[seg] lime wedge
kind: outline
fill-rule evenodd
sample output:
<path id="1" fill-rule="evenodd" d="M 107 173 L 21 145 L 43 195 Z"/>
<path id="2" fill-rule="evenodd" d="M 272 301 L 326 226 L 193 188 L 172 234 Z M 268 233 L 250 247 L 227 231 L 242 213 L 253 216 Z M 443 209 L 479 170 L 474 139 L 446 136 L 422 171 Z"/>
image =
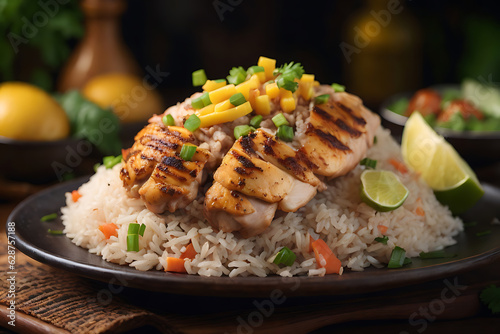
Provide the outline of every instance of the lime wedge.
<path id="1" fill-rule="evenodd" d="M 448 206 L 454 215 L 464 212 L 475 204 L 482 196 L 484 192 L 474 172 L 449 143 L 441 136 L 436 133 L 425 121 L 419 112 L 414 112 L 407 121 L 403 133 L 401 150 L 404 160 L 414 171 L 418 172 L 429 186 L 433 189 L 437 199 L 443 204 Z"/>
<path id="2" fill-rule="evenodd" d="M 389 171 L 365 170 L 361 175 L 361 199 L 368 205 L 378 211 L 384 212 L 391 211 L 401 206 L 407 198 L 409 191 L 399 180 L 395 174 Z"/>

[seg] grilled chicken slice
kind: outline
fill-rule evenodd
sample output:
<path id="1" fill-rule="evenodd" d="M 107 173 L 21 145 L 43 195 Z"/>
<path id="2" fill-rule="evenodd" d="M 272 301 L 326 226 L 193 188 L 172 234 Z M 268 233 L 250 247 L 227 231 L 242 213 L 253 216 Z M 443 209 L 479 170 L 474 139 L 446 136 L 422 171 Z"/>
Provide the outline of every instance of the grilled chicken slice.
<path id="1" fill-rule="evenodd" d="M 302 145 L 301 152 L 308 157 L 315 166 L 314 173 L 332 178 L 344 175 L 354 168 L 365 155 L 367 150 L 372 144 L 376 130 L 380 124 L 379 117 L 364 107 L 360 99 L 348 93 L 336 93 L 327 103 L 315 106 L 311 112 L 306 128 L 305 135 L 300 141 Z"/>
<path id="2" fill-rule="evenodd" d="M 191 133 L 184 128 L 171 126 L 166 128 L 152 122 L 137 134 L 134 144 L 124 159 L 124 164 L 121 170 L 120 175 L 125 187 L 131 196 L 140 197 L 144 200 L 146 207 L 153 212 L 161 213 L 166 210 L 173 212 L 179 208 L 183 208 L 196 198 L 203 175 L 202 170 L 211 153 L 198 147 L 191 161 L 186 161 L 179 157 L 179 152 L 184 144 L 192 144 L 195 140 Z"/>
<path id="3" fill-rule="evenodd" d="M 208 221 L 214 228 L 227 232 L 231 232 L 238 231 L 243 238 L 247 238 L 263 233 L 271 223 L 277 209 L 277 203 L 268 203 L 255 198 L 248 197 L 238 192 L 230 190 L 224 187 L 216 181 L 206 193 L 204 211 L 206 217 Z"/>

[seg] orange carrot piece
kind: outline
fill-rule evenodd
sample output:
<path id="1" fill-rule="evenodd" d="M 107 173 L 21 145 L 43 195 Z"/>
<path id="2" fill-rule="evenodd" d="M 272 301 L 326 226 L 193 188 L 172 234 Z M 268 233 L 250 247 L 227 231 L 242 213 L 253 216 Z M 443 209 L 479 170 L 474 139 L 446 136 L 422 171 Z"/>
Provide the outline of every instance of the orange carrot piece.
<path id="1" fill-rule="evenodd" d="M 167 257 L 166 259 L 167 263 L 167 268 L 165 268 L 165 271 L 172 272 L 185 273 L 187 272 L 184 266 L 185 259 L 171 257 Z"/>
<path id="2" fill-rule="evenodd" d="M 186 250 L 181 254 L 180 258 L 183 259 L 189 259 L 193 260 L 197 254 L 197 253 L 194 248 L 194 247 L 191 242 L 186 248 Z"/>
<path id="3" fill-rule="evenodd" d="M 418 206 L 420 207 L 417 207 L 415 212 L 416 212 L 417 215 L 421 216 L 425 216 L 425 212 L 422 207 Z"/>
<path id="4" fill-rule="evenodd" d="M 76 203 L 81 196 L 82 198 L 82 195 L 77 191 L 79 190 L 73 190 L 72 193 L 71 192 L 73 202 L 75 202 Z"/>
<path id="5" fill-rule="evenodd" d="M 118 227 L 113 223 L 108 223 L 99 226 L 99 230 L 104 234 L 105 238 L 105 239 L 109 239 L 112 236 L 118 237 L 118 233 L 117 231 Z"/>
<path id="6" fill-rule="evenodd" d="M 313 236 L 310 236 L 309 241 L 309 246 L 308 251 L 310 254 L 313 250 L 312 245 L 315 240 L 311 237 Z"/>
<path id="7" fill-rule="evenodd" d="M 318 267 L 325 268 L 326 270 L 326 274 L 339 273 L 341 268 L 341 261 L 334 255 L 332 251 L 325 242 L 321 239 L 317 239 L 312 243 L 312 247 L 314 251 L 316 260 Z"/>
<path id="8" fill-rule="evenodd" d="M 384 225 L 378 225 L 377 227 L 379 231 L 380 231 L 382 235 L 385 235 L 387 233 L 388 227 Z"/>
<path id="9" fill-rule="evenodd" d="M 401 173 L 404 174 L 408 172 L 408 170 L 406 166 L 403 163 L 391 158 L 391 159 L 388 160 L 389 163 Z"/>

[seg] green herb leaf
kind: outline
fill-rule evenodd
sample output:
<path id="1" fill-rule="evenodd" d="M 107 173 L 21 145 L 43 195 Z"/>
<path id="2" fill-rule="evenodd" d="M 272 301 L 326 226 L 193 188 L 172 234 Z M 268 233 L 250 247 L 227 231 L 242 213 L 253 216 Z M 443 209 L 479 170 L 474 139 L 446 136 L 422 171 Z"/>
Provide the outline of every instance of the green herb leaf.
<path id="1" fill-rule="evenodd" d="M 296 255 L 289 248 L 285 246 L 278 252 L 273 262 L 274 263 L 278 265 L 280 264 L 284 264 L 286 266 L 292 266 L 296 259 Z"/>
<path id="2" fill-rule="evenodd" d="M 387 236 L 382 236 L 384 237 L 376 237 L 374 240 L 381 243 L 385 245 L 387 245 L 387 243 L 389 239 Z"/>
<path id="3" fill-rule="evenodd" d="M 299 63 L 289 62 L 291 63 L 286 63 L 284 64 L 280 67 L 274 70 L 273 74 L 275 75 L 275 76 L 280 74 L 286 76 L 292 75 L 295 78 L 300 79 L 305 72 L 303 66 Z"/>
<path id="4" fill-rule="evenodd" d="M 43 222 L 45 222 L 53 220 L 57 218 L 58 217 L 57 213 L 53 213 L 51 214 L 46 215 L 42 217 L 41 217 L 40 221 Z"/>
<path id="5" fill-rule="evenodd" d="M 122 155 L 117 155 L 119 156 L 107 156 L 103 158 L 103 165 L 107 168 L 105 169 L 110 169 L 122 161 Z"/>
<path id="6" fill-rule="evenodd" d="M 490 309 L 492 313 L 497 314 L 495 313 L 500 313 L 500 288 L 495 285 L 491 285 L 480 292 L 480 300 Z"/>
<path id="7" fill-rule="evenodd" d="M 410 101 L 406 98 L 401 98 L 393 103 L 389 106 L 388 107 L 389 110 L 395 113 L 403 116 L 405 115 L 408 108 L 409 102 Z"/>
<path id="8" fill-rule="evenodd" d="M 369 158 L 365 158 L 360 161 L 360 165 L 363 165 L 369 168 L 375 169 L 377 164 L 377 160 L 373 160 Z"/>

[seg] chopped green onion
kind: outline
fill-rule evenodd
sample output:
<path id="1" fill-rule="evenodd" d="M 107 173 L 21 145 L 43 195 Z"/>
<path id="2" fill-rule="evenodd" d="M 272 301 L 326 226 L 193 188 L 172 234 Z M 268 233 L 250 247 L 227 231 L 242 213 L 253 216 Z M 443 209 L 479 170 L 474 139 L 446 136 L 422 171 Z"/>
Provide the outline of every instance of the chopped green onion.
<path id="1" fill-rule="evenodd" d="M 207 77 L 205 71 L 202 69 L 195 71 L 192 74 L 192 80 L 193 86 L 200 86 L 204 85 L 207 80 Z"/>
<path id="2" fill-rule="evenodd" d="M 205 107 L 213 103 L 211 101 L 209 95 L 209 94 L 210 93 L 206 92 L 201 96 L 202 103 L 203 102 Z"/>
<path id="3" fill-rule="evenodd" d="M 101 164 L 99 163 L 95 163 L 97 164 L 94 164 L 93 168 L 94 172 L 97 172 L 98 166 L 99 168 Z"/>
<path id="4" fill-rule="evenodd" d="M 196 98 L 195 98 L 191 100 L 191 105 L 193 109 L 202 109 L 205 105 L 203 101 L 201 96 Z"/>
<path id="5" fill-rule="evenodd" d="M 336 92 L 345 92 L 345 86 L 335 83 L 334 82 L 331 86 L 334 90 Z"/>
<path id="6" fill-rule="evenodd" d="M 374 240 L 381 243 L 385 245 L 387 245 L 387 243 L 389 239 L 387 236 L 382 236 L 384 237 L 376 237 Z"/>
<path id="7" fill-rule="evenodd" d="M 326 103 L 329 99 L 330 98 L 330 94 L 323 94 L 316 97 L 315 98 L 314 103 L 318 105 Z"/>
<path id="8" fill-rule="evenodd" d="M 437 250 L 439 251 L 427 252 L 421 252 L 419 255 L 420 258 L 425 259 L 432 259 L 445 258 L 449 258 L 457 256 L 457 254 L 451 254 L 447 253 L 443 250 Z"/>
<path id="9" fill-rule="evenodd" d="M 292 127 L 285 125 L 281 125 L 278 129 L 276 135 L 278 138 L 286 142 L 290 142 L 293 141 L 294 135 L 294 131 Z"/>
<path id="10" fill-rule="evenodd" d="M 472 221 L 474 222 L 463 223 L 463 225 L 465 228 L 477 226 L 478 223 L 476 221 Z"/>
<path id="11" fill-rule="evenodd" d="M 289 125 L 289 123 L 286 118 L 282 113 L 278 113 L 280 114 L 275 115 L 272 119 L 273 122 L 278 129 L 281 125 Z"/>
<path id="12" fill-rule="evenodd" d="M 197 115 L 193 114 L 185 121 L 184 125 L 184 129 L 185 128 L 191 132 L 193 132 L 198 129 L 201 123 L 201 121 L 199 117 Z"/>
<path id="13" fill-rule="evenodd" d="M 374 146 L 377 142 L 377 136 L 374 136 L 373 143 Z"/>
<path id="14" fill-rule="evenodd" d="M 226 80 L 224 79 L 214 79 L 216 80 L 212 80 L 216 83 L 222 83 L 222 82 L 226 83 Z"/>
<path id="15" fill-rule="evenodd" d="M 260 127 L 260 123 L 262 122 L 263 118 L 263 116 L 262 115 L 259 115 L 255 116 L 251 119 L 249 125 L 256 129 Z"/>
<path id="16" fill-rule="evenodd" d="M 139 250 L 139 235 L 137 234 L 128 234 L 127 237 L 127 251 L 131 251 L 138 252 Z"/>
<path id="17" fill-rule="evenodd" d="M 405 257 L 404 261 L 403 262 L 403 266 L 409 264 L 413 263 L 412 262 L 411 258 Z"/>
<path id="18" fill-rule="evenodd" d="M 57 218 L 58 217 L 57 213 L 54 213 L 46 215 L 42 217 L 41 217 L 40 221 L 45 222 L 53 220 Z"/>
<path id="19" fill-rule="evenodd" d="M 128 227 L 128 235 L 134 234 L 138 234 L 138 233 L 140 226 L 138 223 L 130 223 Z"/>
<path id="20" fill-rule="evenodd" d="M 363 165 L 369 168 L 375 169 L 377 164 L 377 160 L 373 160 L 368 158 L 365 158 L 360 161 L 360 165 Z"/>
<path id="21" fill-rule="evenodd" d="M 140 236 L 144 236 L 144 231 L 145 233 L 146 226 L 145 224 L 141 224 L 140 228 L 139 229 L 138 233 Z"/>
<path id="22" fill-rule="evenodd" d="M 278 265 L 283 264 L 287 266 L 292 266 L 296 258 L 296 256 L 289 248 L 285 246 L 277 253 L 275 258 L 273 262 Z"/>
<path id="23" fill-rule="evenodd" d="M 52 235 L 63 235 L 63 230 L 56 230 L 48 229 L 48 233 Z"/>
<path id="24" fill-rule="evenodd" d="M 227 80 L 230 84 L 234 84 L 236 85 L 241 83 L 245 81 L 247 74 L 243 67 L 239 66 L 240 67 L 234 67 L 230 70 L 229 74 L 231 75 L 227 76 Z"/>
<path id="25" fill-rule="evenodd" d="M 110 169 L 116 165 L 116 164 L 120 163 L 122 159 L 122 155 L 117 155 L 119 156 L 107 156 L 103 158 L 103 165 L 107 168 L 105 169 Z"/>
<path id="26" fill-rule="evenodd" d="M 255 131 L 255 128 L 251 127 L 253 126 L 245 125 L 239 125 L 234 128 L 234 136 L 236 140 L 243 136 L 247 136 L 250 132 Z"/>
<path id="27" fill-rule="evenodd" d="M 476 233 L 476 236 L 480 237 L 483 236 L 491 234 L 492 231 L 491 230 L 487 230 L 485 231 L 484 231 Z"/>
<path id="28" fill-rule="evenodd" d="M 400 268 L 403 266 L 405 259 L 406 251 L 402 248 L 396 245 L 391 254 L 391 256 L 387 267 L 392 269 L 395 268 Z"/>
<path id="29" fill-rule="evenodd" d="M 162 121 L 165 126 L 173 126 L 175 125 L 175 121 L 172 115 L 170 114 L 168 114 L 163 116 Z"/>
<path id="30" fill-rule="evenodd" d="M 297 90 L 298 86 L 298 82 L 296 82 L 292 80 L 287 80 L 287 78 L 280 76 L 277 80 L 276 82 L 278 87 L 289 91 L 294 92 Z"/>
<path id="31" fill-rule="evenodd" d="M 263 72 L 265 71 L 264 67 L 260 66 L 252 66 L 248 68 L 247 73 L 251 75 L 255 74 L 256 73 Z"/>
<path id="32" fill-rule="evenodd" d="M 229 100 L 232 105 L 237 106 L 238 106 L 246 102 L 247 102 L 243 94 L 241 93 L 237 93 L 233 95 L 232 95 Z"/>
<path id="33" fill-rule="evenodd" d="M 196 152 L 196 149 L 197 147 L 193 145 L 188 145 L 184 144 L 181 149 L 180 156 L 183 160 L 187 161 L 191 161 L 192 158 Z"/>

